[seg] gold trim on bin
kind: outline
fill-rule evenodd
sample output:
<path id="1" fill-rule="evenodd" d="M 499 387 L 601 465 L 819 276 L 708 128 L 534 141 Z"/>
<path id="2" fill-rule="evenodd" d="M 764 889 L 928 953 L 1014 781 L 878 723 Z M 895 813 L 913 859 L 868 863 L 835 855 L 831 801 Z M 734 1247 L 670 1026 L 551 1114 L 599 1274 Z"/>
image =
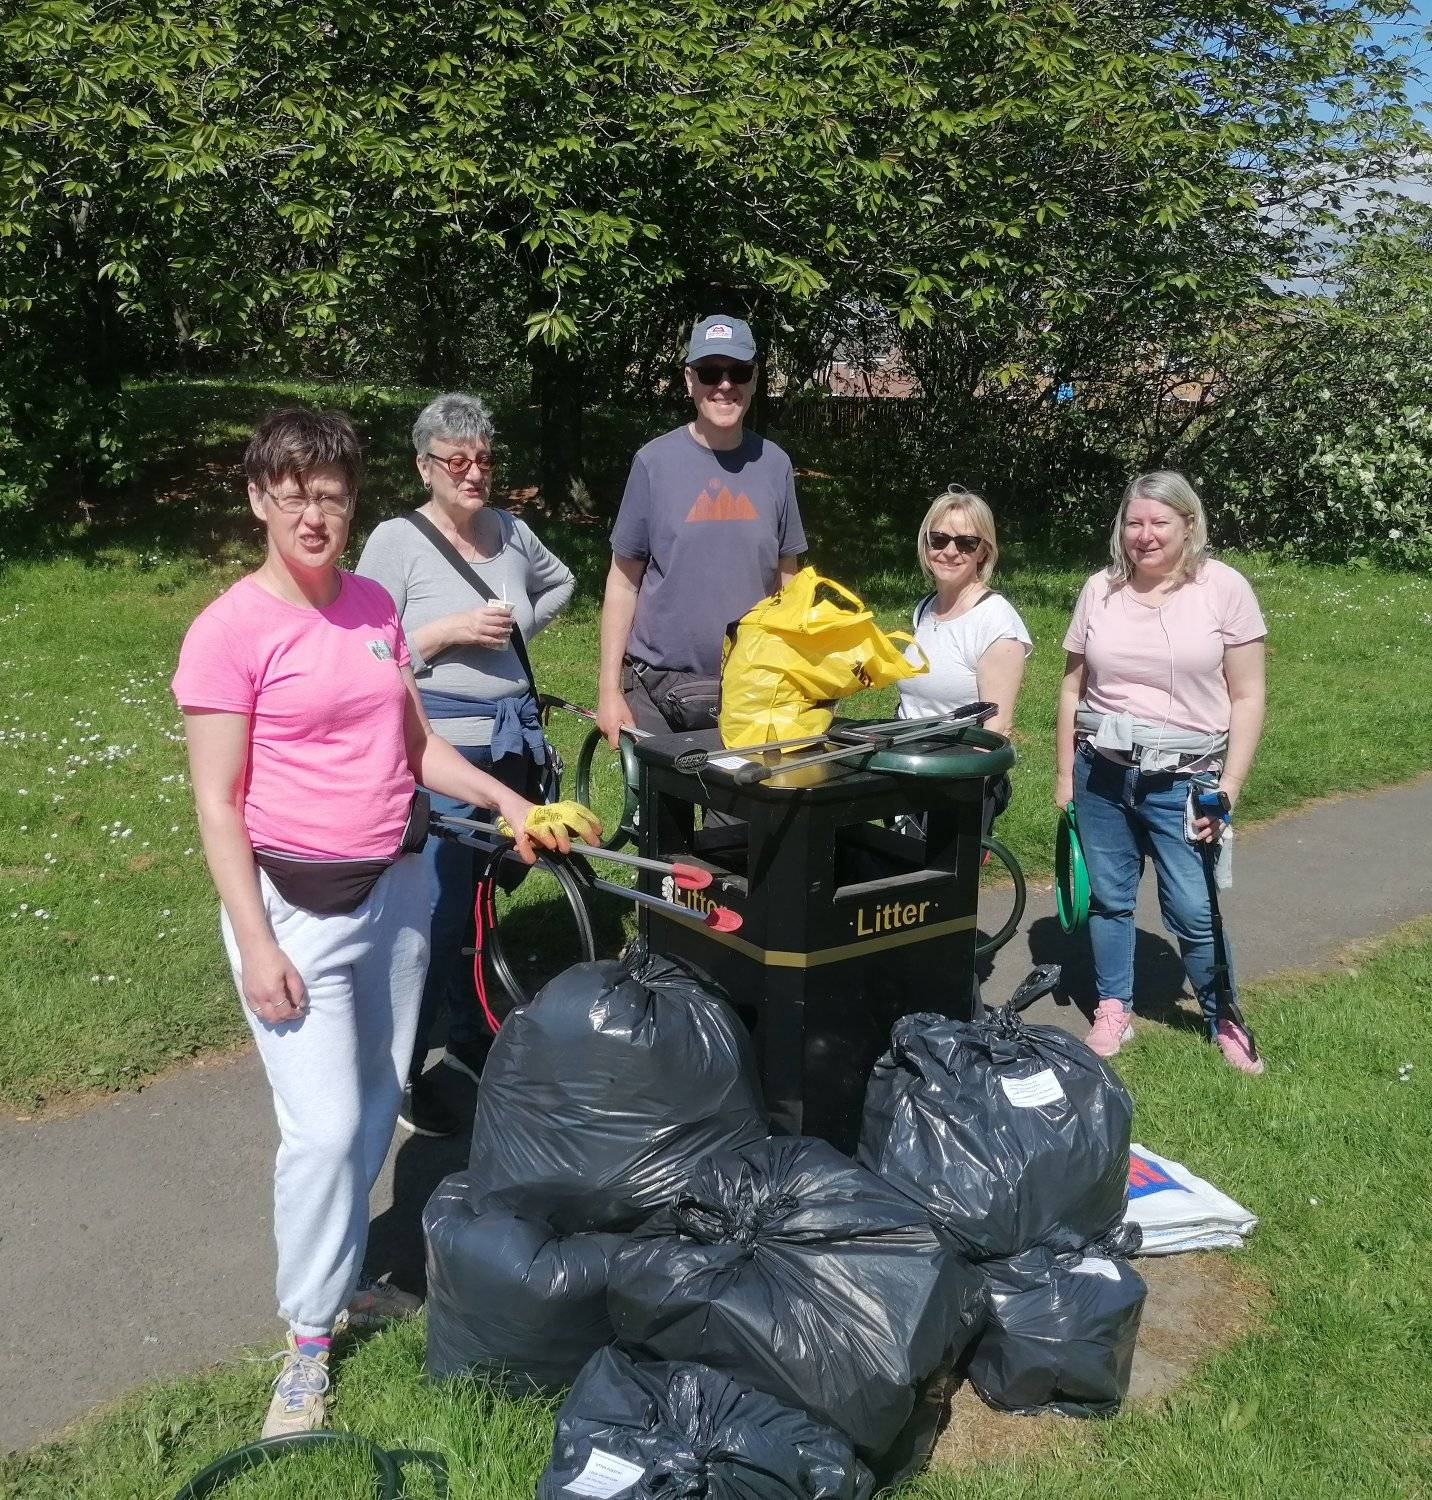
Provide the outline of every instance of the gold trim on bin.
<path id="1" fill-rule="evenodd" d="M 977 927 L 977 916 L 968 915 L 896 933 L 805 953 L 787 950 L 770 950 L 764 949 L 734 934 L 720 932 L 704 926 L 699 915 L 692 915 L 691 924 L 700 927 L 709 940 L 726 946 L 763 965 L 771 967 L 804 969 L 900 947 Z"/>

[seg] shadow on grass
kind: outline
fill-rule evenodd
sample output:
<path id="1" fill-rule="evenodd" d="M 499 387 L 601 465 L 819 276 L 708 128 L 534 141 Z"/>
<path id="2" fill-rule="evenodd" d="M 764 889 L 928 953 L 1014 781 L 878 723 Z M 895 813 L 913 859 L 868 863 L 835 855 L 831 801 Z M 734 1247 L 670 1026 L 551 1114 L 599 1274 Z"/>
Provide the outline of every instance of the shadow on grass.
<path id="1" fill-rule="evenodd" d="M 203 565 L 257 559 L 258 528 L 245 500 L 242 455 L 251 428 L 271 409 L 293 403 L 335 407 L 351 414 L 364 441 L 366 472 L 352 550 L 379 521 L 416 505 L 422 497 L 413 466 L 410 424 L 436 390 L 235 377 L 137 382 L 127 388 L 128 450 L 136 457 L 137 469 L 121 491 L 11 517 L 5 551 L 12 560 L 68 554 L 90 565 L 105 566 L 122 556 L 154 551 Z M 565 524 L 559 547 L 575 568 L 590 575 L 605 558 L 606 530 L 596 514 L 614 511 L 633 450 L 655 431 L 641 412 L 592 412 L 585 427 L 593 513 L 551 517 L 537 490 L 536 412 L 525 405 L 495 402 L 499 472 L 496 502 L 526 513 L 538 525 Z"/>
<path id="2" fill-rule="evenodd" d="M 410 439 L 411 422 L 435 389 L 263 378 L 243 373 L 228 377 L 148 379 L 127 386 L 127 446 L 138 466 L 122 492 L 10 517 L 5 552 L 14 559 L 68 555 L 98 567 L 154 552 L 203 566 L 257 561 L 259 531 L 243 496 L 242 453 L 248 434 L 267 410 L 294 402 L 337 407 L 351 414 L 364 439 L 367 469 L 350 559 L 375 524 L 420 502 Z M 915 557 L 915 531 L 932 494 L 896 451 L 861 437 L 841 441 L 771 429 L 793 459 L 812 561 L 823 571 L 864 592 L 873 608 L 905 612 L 922 590 Z M 492 401 L 497 429 L 497 503 L 522 513 L 577 573 L 583 592 L 599 592 L 607 561 L 607 536 L 635 450 L 688 415 L 684 403 L 668 399 L 646 406 L 598 408 L 583 415 L 582 458 L 588 492 L 576 503 L 556 503 L 540 494 L 537 411 L 511 395 Z M 1006 572 L 1019 572 L 1019 602 L 1068 604 L 1068 578 L 1039 576 L 1047 539 L 1034 535 L 1007 554 Z M 992 494 L 1003 532 L 1011 537 L 1022 528 L 1019 506 Z M 1069 558 L 1062 555 L 1050 568 L 1068 570 Z"/>

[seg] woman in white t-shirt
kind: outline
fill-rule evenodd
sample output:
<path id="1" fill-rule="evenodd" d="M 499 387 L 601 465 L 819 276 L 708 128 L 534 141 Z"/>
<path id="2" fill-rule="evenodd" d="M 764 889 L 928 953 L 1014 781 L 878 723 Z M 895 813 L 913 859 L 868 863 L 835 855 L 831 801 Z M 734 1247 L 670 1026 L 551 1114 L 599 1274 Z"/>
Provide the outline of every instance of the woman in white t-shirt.
<path id="1" fill-rule="evenodd" d="M 1034 649 L 1027 628 L 1009 601 L 988 586 L 999 555 L 993 514 L 983 497 L 953 486 L 935 499 L 920 525 L 917 550 L 918 564 L 935 589 L 914 608 L 913 625 L 916 643 L 930 665 L 928 673 L 900 681 L 899 717 L 907 719 L 944 715 L 978 699 L 994 703 L 997 711 L 986 727 L 1008 735 L 1027 657 Z M 1009 778 L 1001 777 L 986 788 L 984 831 L 1009 802 Z M 913 645 L 906 653 L 911 662 L 920 660 Z"/>

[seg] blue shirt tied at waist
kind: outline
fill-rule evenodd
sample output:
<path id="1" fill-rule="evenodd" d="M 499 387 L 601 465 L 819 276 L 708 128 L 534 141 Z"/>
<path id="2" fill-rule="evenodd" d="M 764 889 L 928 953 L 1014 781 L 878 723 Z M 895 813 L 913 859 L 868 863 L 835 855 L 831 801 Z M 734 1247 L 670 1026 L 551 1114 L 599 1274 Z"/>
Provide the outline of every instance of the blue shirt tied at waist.
<path id="1" fill-rule="evenodd" d="M 546 765 L 547 749 L 537 702 L 531 692 L 494 699 L 475 699 L 423 688 L 419 690 L 422 704 L 430 720 L 483 718 L 492 720 L 490 752 L 494 764 L 507 756 L 528 754 L 536 766 Z"/>

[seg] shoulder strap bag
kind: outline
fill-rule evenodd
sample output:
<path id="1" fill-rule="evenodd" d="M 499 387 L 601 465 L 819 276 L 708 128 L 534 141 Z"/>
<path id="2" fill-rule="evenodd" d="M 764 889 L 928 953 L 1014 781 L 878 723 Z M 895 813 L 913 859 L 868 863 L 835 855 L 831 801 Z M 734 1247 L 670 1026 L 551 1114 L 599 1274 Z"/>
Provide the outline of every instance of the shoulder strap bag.
<path id="1" fill-rule="evenodd" d="M 406 513 L 404 517 L 433 547 L 437 552 L 486 603 L 497 602 L 497 597 L 448 539 L 428 518 L 415 511 Z M 562 762 L 555 748 L 548 739 L 546 766 L 532 766 L 532 786 L 529 794 L 534 800 L 549 803 L 559 799 Z M 541 709 L 541 701 L 526 644 L 520 629 L 514 621 L 511 633 L 511 643 L 526 676 L 533 699 Z"/>

